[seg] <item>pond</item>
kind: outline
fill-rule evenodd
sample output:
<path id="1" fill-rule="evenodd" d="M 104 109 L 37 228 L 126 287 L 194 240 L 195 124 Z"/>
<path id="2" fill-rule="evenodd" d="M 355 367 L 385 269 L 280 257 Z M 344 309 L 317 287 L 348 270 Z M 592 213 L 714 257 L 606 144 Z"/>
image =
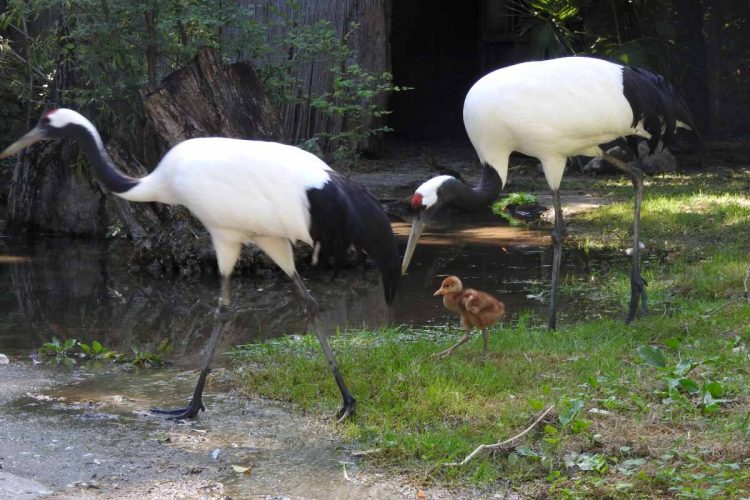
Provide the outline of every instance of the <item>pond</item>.
<path id="1" fill-rule="evenodd" d="M 207 338 L 218 291 L 218 279 L 213 275 L 186 277 L 171 275 L 156 277 L 143 272 L 129 272 L 126 265 L 130 256 L 127 242 L 97 242 L 56 238 L 40 240 L 34 244 L 0 240 L 0 352 L 11 354 L 29 353 L 54 337 L 99 340 L 109 348 L 129 352 L 131 347 L 152 348 L 167 339 L 173 347 L 171 358 L 191 367 Z M 547 303 L 544 296 L 549 284 L 551 253 L 548 231 L 510 225 L 489 214 L 468 219 L 459 215 L 446 219 L 440 227 L 429 228 L 423 235 L 407 275 L 403 276 L 392 310 L 384 304 L 378 273 L 372 269 L 341 270 L 336 276 L 331 270 L 306 269 L 302 272 L 309 287 L 321 305 L 324 323 L 331 331 L 361 328 L 375 329 L 390 324 L 440 327 L 453 319 L 433 294 L 444 276 L 456 274 L 467 286 L 490 292 L 505 303 L 509 320 L 528 311 L 546 317 Z M 218 351 L 258 339 L 305 331 L 306 322 L 289 280 L 278 271 L 237 274 L 232 281 L 233 314 Z M 563 282 L 611 265 L 629 266 L 624 254 L 594 253 L 566 249 L 564 253 Z M 578 320 L 586 309 L 568 305 L 577 298 L 565 295 L 561 303 L 561 322 Z M 392 223 L 403 248 L 410 227 L 406 222 Z"/>

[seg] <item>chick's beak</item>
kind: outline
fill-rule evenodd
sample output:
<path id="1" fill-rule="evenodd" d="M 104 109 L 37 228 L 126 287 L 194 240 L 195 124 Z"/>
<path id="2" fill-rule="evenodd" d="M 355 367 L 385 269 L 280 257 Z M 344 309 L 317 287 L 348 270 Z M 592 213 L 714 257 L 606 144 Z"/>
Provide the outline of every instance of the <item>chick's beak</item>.
<path id="1" fill-rule="evenodd" d="M 436 292 L 432 295 L 435 296 L 444 295 L 443 290 L 443 288 L 442 287 L 435 291 Z"/>
<path id="2" fill-rule="evenodd" d="M 3 159 L 13 155 L 33 144 L 47 138 L 46 132 L 38 127 L 37 126 L 5 149 L 0 155 L 0 159 Z"/>

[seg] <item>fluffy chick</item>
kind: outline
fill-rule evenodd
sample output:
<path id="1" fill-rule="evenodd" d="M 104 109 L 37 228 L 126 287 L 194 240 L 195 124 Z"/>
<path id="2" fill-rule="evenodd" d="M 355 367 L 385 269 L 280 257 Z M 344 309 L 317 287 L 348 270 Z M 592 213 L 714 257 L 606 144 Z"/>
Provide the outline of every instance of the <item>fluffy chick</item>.
<path id="1" fill-rule="evenodd" d="M 483 334 L 483 351 L 486 356 L 488 349 L 488 334 L 487 329 L 493 325 L 504 315 L 505 307 L 503 303 L 485 292 L 472 289 L 464 289 L 461 280 L 455 276 L 449 276 L 443 280 L 441 287 L 435 292 L 434 296 L 442 295 L 444 307 L 460 316 L 461 324 L 465 331 L 465 335 L 460 341 L 448 349 L 434 355 L 441 358 L 450 356 L 456 348 L 469 340 L 472 329 L 477 328 L 481 329 Z"/>

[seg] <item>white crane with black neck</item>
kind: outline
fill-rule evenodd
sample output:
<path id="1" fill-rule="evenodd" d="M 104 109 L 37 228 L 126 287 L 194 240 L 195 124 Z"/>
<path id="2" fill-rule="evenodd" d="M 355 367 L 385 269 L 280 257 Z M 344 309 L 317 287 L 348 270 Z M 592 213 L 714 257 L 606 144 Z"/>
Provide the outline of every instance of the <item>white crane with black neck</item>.
<path id="1" fill-rule="evenodd" d="M 510 154 L 515 151 L 539 159 L 553 197 L 555 220 L 552 238 L 554 246 L 548 327 L 555 329 L 562 245 L 565 232 L 559 190 L 567 158 L 576 155 L 602 157 L 629 176 L 635 189 L 630 305 L 626 320 L 628 324 L 636 315 L 639 303 L 645 314 L 647 307 L 645 283 L 641 276 L 639 263 L 640 247 L 639 231 L 640 211 L 643 192 L 643 174 L 640 169 L 607 154 L 604 145 L 624 139 L 634 151 L 635 141 L 646 139 L 653 150 L 660 141 L 668 145 L 678 128 L 695 131 L 688 109 L 671 84 L 660 75 L 646 69 L 625 66 L 590 57 L 567 57 L 543 61 L 527 62 L 496 70 L 477 81 L 465 97 L 463 113 L 465 128 L 482 164 L 496 170 L 504 185 L 507 179 Z M 443 202 L 450 202 L 447 187 L 457 181 L 447 175 L 428 180 L 418 188 L 412 198 L 412 207 L 417 211 L 401 269 L 406 271 L 421 232 Z"/>
<path id="2" fill-rule="evenodd" d="M 355 399 L 349 392 L 339 371 L 318 317 L 319 306 L 307 289 L 295 268 L 292 244 L 301 241 L 313 247 L 313 264 L 322 261 L 343 262 L 352 248 L 366 253 L 380 269 L 386 301 L 392 303 L 398 282 L 400 258 L 389 220 L 375 198 L 362 186 L 340 175 L 315 156 L 298 148 L 277 143 L 223 138 L 198 138 L 185 141 L 172 148 L 148 176 L 133 178 L 117 170 L 105 149 L 99 134 L 91 122 L 79 113 L 69 109 L 56 109 L 44 114 L 36 127 L 0 154 L 0 159 L 7 157 L 38 141 L 53 139 L 71 139 L 77 142 L 88 158 L 94 175 L 103 187 L 125 200 L 186 206 L 208 230 L 216 253 L 221 281 L 221 291 L 211 336 L 207 345 L 199 378 L 189 406 L 175 410 L 154 410 L 177 419 L 192 418 L 205 409 L 202 400 L 203 390 L 210 364 L 228 314 L 230 302 L 230 277 L 244 244 L 254 244 L 267 254 L 292 280 L 296 292 L 302 301 L 343 398 L 340 421 L 355 411 Z"/>

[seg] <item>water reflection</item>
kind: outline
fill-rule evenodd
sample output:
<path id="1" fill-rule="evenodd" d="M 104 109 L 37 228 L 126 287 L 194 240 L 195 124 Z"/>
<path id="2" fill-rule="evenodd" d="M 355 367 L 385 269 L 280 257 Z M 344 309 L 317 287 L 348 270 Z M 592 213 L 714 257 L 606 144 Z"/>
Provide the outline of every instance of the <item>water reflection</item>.
<path id="1" fill-rule="evenodd" d="M 33 245 L 0 241 L 0 352 L 29 352 L 55 336 L 90 341 L 96 338 L 111 348 L 129 353 L 131 346 L 150 349 L 166 338 L 174 347 L 172 359 L 192 362 L 199 356 L 209 334 L 218 288 L 217 277 L 210 275 L 188 278 L 170 275 L 161 278 L 127 271 L 128 242 L 103 243 L 75 240 L 45 239 Z M 404 276 L 392 312 L 384 303 L 378 272 L 373 269 L 342 270 L 333 280 L 331 271 L 304 269 L 307 284 L 323 308 L 323 320 L 330 330 L 365 327 L 374 329 L 389 323 L 418 325 L 445 324 L 449 315 L 432 295 L 443 275 L 458 274 L 468 285 L 488 291 L 504 301 L 510 316 L 529 309 L 545 314 L 546 304 L 526 296 L 546 287 L 549 277 L 548 232 L 509 227 L 490 216 L 466 220 L 448 218 L 444 226 L 429 228 L 417 249 L 408 275 Z M 219 350 L 255 339 L 305 331 L 306 322 L 288 279 L 273 270 L 235 276 L 232 286 L 234 312 Z M 568 273 L 588 272 L 591 259 L 583 254 L 568 251 L 565 256 Z M 396 222 L 393 227 L 405 242 L 408 225 Z"/>
<path id="2" fill-rule="evenodd" d="M 26 260 L 0 266 L 0 352 L 25 351 L 36 348 L 54 336 L 89 341 L 96 339 L 117 350 L 129 351 L 132 345 L 144 348 L 153 347 L 166 338 L 173 346 L 173 357 L 190 359 L 198 355 L 209 335 L 218 289 L 217 277 L 211 275 L 188 278 L 173 276 L 157 278 L 144 273 L 129 273 L 126 267 L 128 256 L 127 243 L 106 244 L 83 241 L 53 239 L 27 245 L 5 242 L 0 249 L 1 254 L 25 257 Z M 222 341 L 223 348 L 259 338 L 304 331 L 306 322 L 288 279 L 275 272 L 260 272 L 253 276 L 237 276 L 232 283 L 234 313 Z M 377 272 L 355 270 L 340 273 L 333 281 L 328 271 L 313 271 L 306 273 L 307 282 L 313 293 L 325 307 L 322 313 L 324 323 L 331 326 L 380 326 L 390 321 L 390 313 L 384 302 Z"/>

